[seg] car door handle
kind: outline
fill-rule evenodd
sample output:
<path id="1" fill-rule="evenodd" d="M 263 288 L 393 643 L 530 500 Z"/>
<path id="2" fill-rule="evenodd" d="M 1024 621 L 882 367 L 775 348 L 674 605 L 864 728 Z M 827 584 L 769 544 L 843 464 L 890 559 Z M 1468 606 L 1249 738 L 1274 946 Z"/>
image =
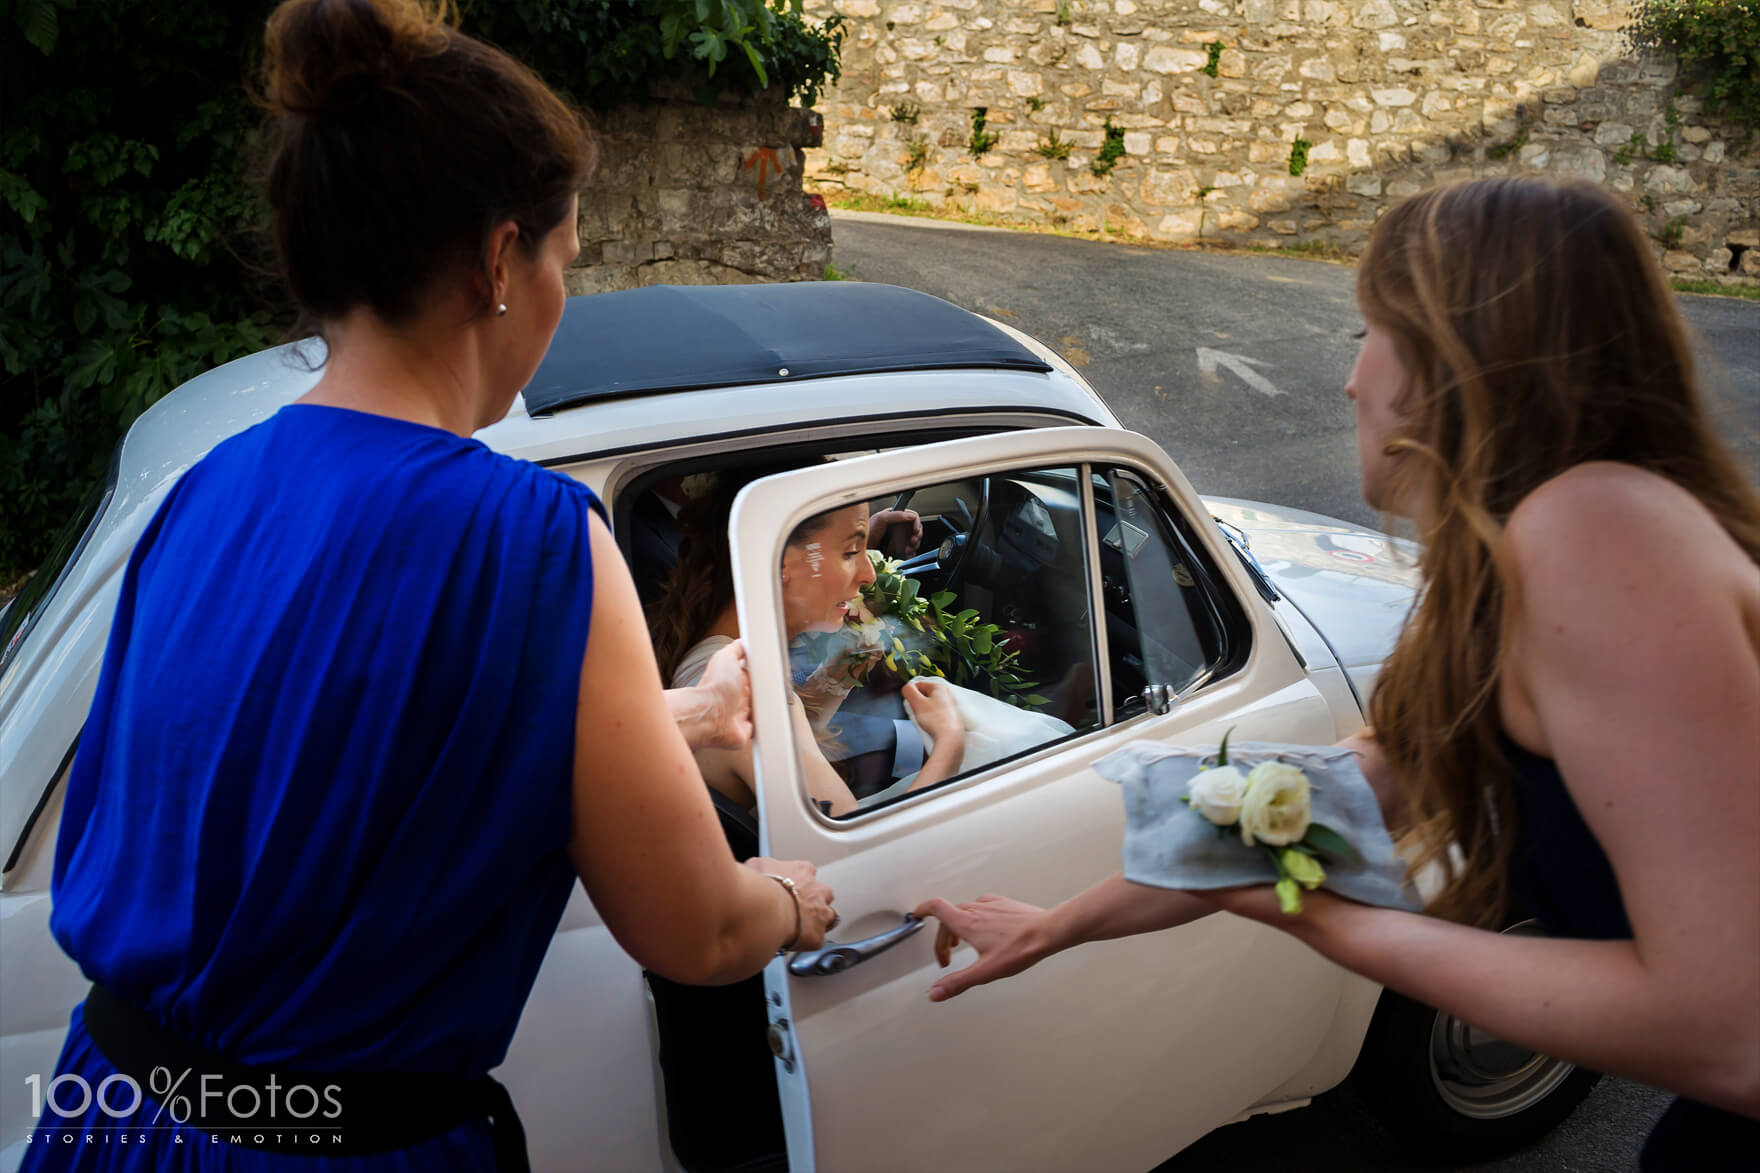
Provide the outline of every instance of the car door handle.
<path id="1" fill-rule="evenodd" d="M 844 943 L 829 941 L 821 949 L 798 952 L 791 957 L 787 967 L 794 976 L 826 976 L 842 972 L 889 949 L 922 929 L 927 922 L 911 914 L 905 914 L 900 925 L 859 941 Z"/>

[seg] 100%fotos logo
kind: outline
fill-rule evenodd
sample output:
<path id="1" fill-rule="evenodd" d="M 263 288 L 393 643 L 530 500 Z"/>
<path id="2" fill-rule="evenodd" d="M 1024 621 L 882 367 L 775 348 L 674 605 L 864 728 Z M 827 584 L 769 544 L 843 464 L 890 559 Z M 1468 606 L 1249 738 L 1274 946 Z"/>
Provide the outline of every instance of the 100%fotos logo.
<path id="1" fill-rule="evenodd" d="M 197 1086 L 186 1092 L 180 1090 L 192 1071 L 187 1068 L 176 1074 L 164 1066 L 156 1066 L 149 1075 L 149 1089 L 160 1104 L 149 1124 L 157 1124 L 167 1112 L 177 1124 L 208 1118 L 223 1107 L 230 1119 L 248 1122 L 266 1107 L 269 1118 L 284 1113 L 302 1121 L 321 1113 L 322 1118 L 334 1120 L 341 1115 L 337 1084 L 326 1085 L 322 1090 L 304 1083 L 282 1084 L 271 1074 L 261 1090 L 251 1083 L 224 1086 L 224 1076 L 207 1072 L 197 1077 Z M 45 1107 L 61 1118 L 82 1117 L 95 1102 L 101 1112 L 114 1119 L 130 1117 L 140 1109 L 144 1097 L 138 1081 L 125 1074 L 112 1074 L 93 1087 L 84 1077 L 72 1073 L 55 1076 L 44 1086 L 38 1073 L 24 1079 L 32 1091 L 32 1116 L 40 1119 Z"/>

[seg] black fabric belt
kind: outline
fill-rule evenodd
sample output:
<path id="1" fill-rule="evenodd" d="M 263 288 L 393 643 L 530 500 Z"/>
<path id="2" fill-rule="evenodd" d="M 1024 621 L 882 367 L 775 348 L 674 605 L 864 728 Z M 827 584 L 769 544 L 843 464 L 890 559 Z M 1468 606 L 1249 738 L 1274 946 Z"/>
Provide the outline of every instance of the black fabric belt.
<path id="1" fill-rule="evenodd" d="M 470 1120 L 488 1118 L 498 1173 L 530 1173 L 523 1128 L 505 1087 L 492 1077 L 464 1078 L 428 1073 L 335 1071 L 307 1072 L 241 1064 L 207 1050 L 164 1028 L 154 1017 L 95 983 L 84 1004 L 84 1021 L 92 1041 L 115 1068 L 162 1104 L 172 1118 L 242 1147 L 307 1155 L 356 1156 L 405 1148 L 444 1133 Z"/>

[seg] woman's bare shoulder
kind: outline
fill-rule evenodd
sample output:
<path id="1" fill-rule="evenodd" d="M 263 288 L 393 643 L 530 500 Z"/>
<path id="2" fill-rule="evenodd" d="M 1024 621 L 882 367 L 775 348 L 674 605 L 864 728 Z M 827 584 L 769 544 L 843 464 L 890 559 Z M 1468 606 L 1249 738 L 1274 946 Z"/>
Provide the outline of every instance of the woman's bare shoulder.
<path id="1" fill-rule="evenodd" d="M 1630 465 L 1610 462 L 1580 464 L 1541 485 L 1521 501 L 1508 520 L 1504 534 L 1524 582 L 1531 577 L 1569 576 L 1575 578 L 1611 570 L 1681 571 L 1753 564 L 1703 503 L 1681 486 L 1659 474 Z"/>

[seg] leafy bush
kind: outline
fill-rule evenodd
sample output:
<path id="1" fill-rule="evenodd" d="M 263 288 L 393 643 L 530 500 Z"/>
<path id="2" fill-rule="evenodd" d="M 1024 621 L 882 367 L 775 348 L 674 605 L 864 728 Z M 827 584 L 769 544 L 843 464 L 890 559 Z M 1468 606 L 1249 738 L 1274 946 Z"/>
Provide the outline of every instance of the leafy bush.
<path id="1" fill-rule="evenodd" d="M 508 50 L 578 102 L 600 110 L 641 98 L 656 80 L 693 81 L 704 101 L 723 93 L 752 94 L 775 85 L 812 106 L 823 86 L 838 79 L 843 18 L 832 14 L 821 26 L 807 23 L 798 0 L 465 0 L 461 27 Z"/>
<path id="2" fill-rule="evenodd" d="M 1760 127 L 1760 3 L 1755 0 L 1639 0 L 1629 32 L 1635 45 L 1665 49 L 1677 54 L 1683 73 L 1703 81 L 1707 91 L 1707 108 L 1725 114 L 1752 127 Z"/>
<path id="3" fill-rule="evenodd" d="M 177 385 L 210 367 L 274 343 L 292 318 L 263 275 L 258 229 L 263 213 L 244 175 L 258 113 L 246 94 L 271 0 L 240 4 L 166 4 L 161 0 L 11 0 L 0 14 L 9 24 L 0 43 L 0 375 L 0 589 L 37 563 L 58 527 L 104 470 L 115 441 L 140 412 Z M 645 99 L 656 82 L 694 82 L 702 99 L 779 87 L 810 102 L 836 76 L 843 33 L 838 17 L 811 26 L 795 0 L 467 0 L 461 16 L 464 29 L 497 43 L 584 105 L 602 108 Z"/>
<path id="4" fill-rule="evenodd" d="M 0 136 L 0 585 L 37 563 L 52 534 L 104 469 L 117 435 L 141 410 L 178 384 L 217 363 L 266 345 L 275 337 L 271 316 L 237 254 L 259 212 L 242 177 L 244 149 L 257 118 L 241 86 L 249 68 L 245 47 L 260 40 L 262 12 L 241 14 L 226 6 L 164 6 L 153 0 L 120 0 L 63 7 L 52 0 L 15 0 L 12 13 L 18 32 L 0 45 L 0 105 L 8 112 Z"/>

